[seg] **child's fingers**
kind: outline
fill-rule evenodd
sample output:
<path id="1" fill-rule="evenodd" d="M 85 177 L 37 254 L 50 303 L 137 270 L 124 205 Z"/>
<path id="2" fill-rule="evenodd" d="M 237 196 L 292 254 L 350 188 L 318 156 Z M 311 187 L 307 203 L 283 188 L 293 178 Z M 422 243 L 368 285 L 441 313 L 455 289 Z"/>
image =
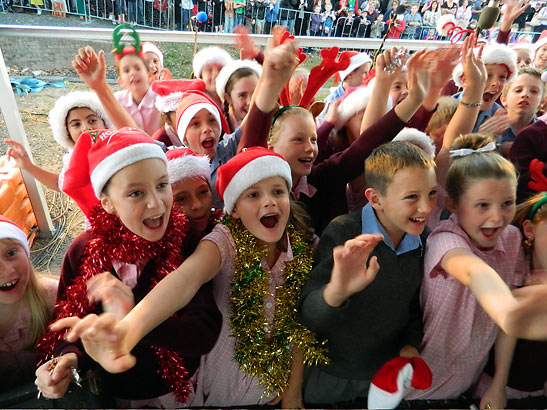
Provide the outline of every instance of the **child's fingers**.
<path id="1" fill-rule="evenodd" d="M 56 383 L 68 377 L 71 377 L 71 369 L 72 361 L 67 358 L 68 357 L 61 356 L 58 360 L 56 365 L 51 376 L 52 381 Z"/>
<path id="2" fill-rule="evenodd" d="M 70 329 L 77 325 L 81 319 L 77 317 L 68 317 L 57 320 L 49 326 L 50 330 L 55 331 L 53 332 L 61 331 L 61 330 L 69 328 Z"/>
<path id="3" fill-rule="evenodd" d="M 105 56 L 104 55 L 104 51 L 102 50 L 100 50 L 98 56 L 99 62 L 100 62 L 102 66 L 106 66 Z"/>
<path id="4" fill-rule="evenodd" d="M 83 62 L 88 63 L 90 60 L 90 56 L 87 54 L 86 49 L 84 49 L 80 48 L 79 50 L 78 48 L 78 54 L 77 54 Z"/>

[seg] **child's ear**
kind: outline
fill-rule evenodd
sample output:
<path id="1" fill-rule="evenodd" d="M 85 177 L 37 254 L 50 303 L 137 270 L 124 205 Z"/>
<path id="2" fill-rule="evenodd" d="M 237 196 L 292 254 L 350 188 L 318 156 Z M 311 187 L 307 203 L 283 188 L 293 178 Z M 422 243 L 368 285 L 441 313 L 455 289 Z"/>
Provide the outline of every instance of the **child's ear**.
<path id="1" fill-rule="evenodd" d="M 231 213 L 230 212 L 230 216 L 234 218 L 235 219 L 240 219 L 240 216 L 239 216 L 236 208 L 235 205 Z"/>
<path id="2" fill-rule="evenodd" d="M 533 240 L 535 236 L 536 226 L 528 219 L 522 222 L 522 229 L 525 239 Z"/>
<path id="3" fill-rule="evenodd" d="M 225 101 L 230 105 L 232 105 L 232 102 L 231 98 L 228 93 L 225 93 L 224 96 L 224 101 Z"/>
<path id="4" fill-rule="evenodd" d="M 382 208 L 381 200 L 380 195 L 377 189 L 371 187 L 366 189 L 364 194 L 371 206 L 376 210 L 381 210 Z"/>
<path id="5" fill-rule="evenodd" d="M 448 196 L 445 199 L 445 208 L 451 212 L 451 213 L 455 213 L 457 208 L 457 204 L 456 203 L 453 199 Z"/>
<path id="6" fill-rule="evenodd" d="M 500 100 L 504 108 L 505 107 L 506 109 L 506 99 L 502 93 L 500 96 Z"/>
<path id="7" fill-rule="evenodd" d="M 123 87 L 122 80 L 120 76 L 118 76 L 117 81 L 119 85 Z"/>
<path id="8" fill-rule="evenodd" d="M 110 214 L 116 214 L 115 209 L 107 195 L 106 195 L 103 193 L 101 193 L 101 196 L 100 201 L 101 205 L 106 212 Z"/>

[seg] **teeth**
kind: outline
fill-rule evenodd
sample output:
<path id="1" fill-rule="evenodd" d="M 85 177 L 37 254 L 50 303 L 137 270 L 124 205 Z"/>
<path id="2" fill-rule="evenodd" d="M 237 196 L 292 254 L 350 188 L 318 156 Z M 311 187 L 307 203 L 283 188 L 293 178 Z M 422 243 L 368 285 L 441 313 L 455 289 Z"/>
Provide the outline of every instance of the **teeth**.
<path id="1" fill-rule="evenodd" d="M 10 287 L 16 284 L 17 282 L 17 280 L 13 280 L 13 281 L 8 282 L 2 285 L 0 285 L 1 289 L 2 288 L 6 287 L 4 288 Z"/>
<path id="2" fill-rule="evenodd" d="M 423 222 L 427 219 L 422 217 L 420 218 L 412 218 L 410 219 L 416 222 Z"/>

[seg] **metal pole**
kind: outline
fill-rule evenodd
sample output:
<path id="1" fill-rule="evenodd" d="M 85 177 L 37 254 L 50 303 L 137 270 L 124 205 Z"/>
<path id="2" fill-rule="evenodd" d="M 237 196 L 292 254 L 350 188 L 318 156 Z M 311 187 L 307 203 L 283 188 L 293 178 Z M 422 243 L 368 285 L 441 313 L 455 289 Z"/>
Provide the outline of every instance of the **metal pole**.
<path id="1" fill-rule="evenodd" d="M 28 154 L 32 161 L 32 155 L 11 85 L 1 49 L 0 50 L 0 106 L 10 138 L 22 144 Z M 27 172 L 21 169 L 23 179 L 36 217 L 41 234 L 51 236 L 54 230 L 43 191 L 41 185 Z"/>

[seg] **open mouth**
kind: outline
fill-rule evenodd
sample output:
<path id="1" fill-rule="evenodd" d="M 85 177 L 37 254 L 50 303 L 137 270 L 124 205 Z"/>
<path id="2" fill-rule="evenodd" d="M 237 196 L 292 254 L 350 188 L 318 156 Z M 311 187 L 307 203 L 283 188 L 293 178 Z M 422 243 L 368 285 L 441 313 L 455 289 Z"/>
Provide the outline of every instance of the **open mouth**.
<path id="1" fill-rule="evenodd" d="M 313 158 L 301 158 L 297 160 L 302 164 L 307 166 L 311 166 L 313 162 Z"/>
<path id="2" fill-rule="evenodd" d="M 424 217 L 413 217 L 409 218 L 410 221 L 417 224 L 422 224 L 426 222 L 426 218 Z"/>
<path id="3" fill-rule="evenodd" d="M 271 229 L 276 227 L 279 221 L 279 215 L 275 214 L 270 214 L 272 215 L 266 215 L 260 219 L 261 224 L 267 228 Z"/>
<path id="4" fill-rule="evenodd" d="M 494 93 L 488 92 L 483 94 L 483 102 L 487 104 L 491 102 L 495 101 L 495 100 L 497 93 Z"/>
<path id="5" fill-rule="evenodd" d="M 498 232 L 500 228 L 498 227 L 496 228 L 481 228 L 480 230 L 483 235 L 485 238 L 490 240 L 495 238 L 497 233 Z"/>
<path id="6" fill-rule="evenodd" d="M 0 285 L 0 291 L 7 292 L 8 292 L 14 289 L 17 285 L 19 281 L 20 280 L 17 279 L 10 281 Z"/>
<path id="7" fill-rule="evenodd" d="M 161 216 L 149 218 L 143 220 L 143 223 L 147 228 L 152 229 L 156 229 L 160 228 L 163 224 L 163 215 L 161 215 Z"/>
<path id="8" fill-rule="evenodd" d="M 212 138 L 208 139 L 207 139 L 203 141 L 202 140 L 202 144 L 203 148 L 208 150 L 213 148 L 215 143 L 215 140 Z"/>
<path id="9" fill-rule="evenodd" d="M 518 104 L 519 107 L 527 107 L 529 106 L 529 102 L 527 101 L 520 101 Z"/>

